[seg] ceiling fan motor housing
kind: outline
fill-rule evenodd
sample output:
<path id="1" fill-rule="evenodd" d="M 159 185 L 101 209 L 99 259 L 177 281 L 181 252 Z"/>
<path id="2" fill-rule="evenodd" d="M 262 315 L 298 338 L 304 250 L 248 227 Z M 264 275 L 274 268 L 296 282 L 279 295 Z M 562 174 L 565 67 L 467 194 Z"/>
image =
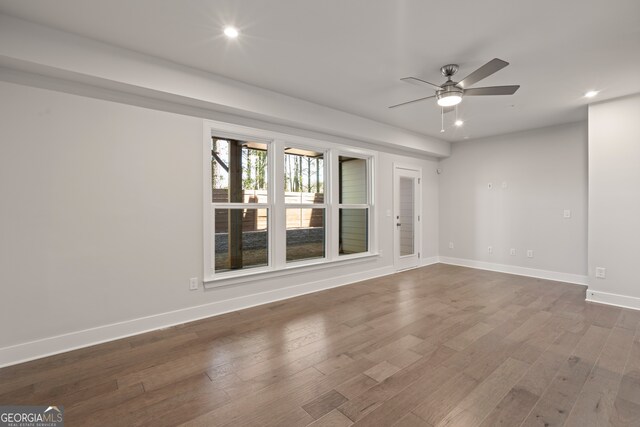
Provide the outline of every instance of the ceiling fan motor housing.
<path id="1" fill-rule="evenodd" d="M 449 79 L 458 71 L 459 67 L 457 64 L 449 64 L 442 67 L 441 68 L 441 74 Z"/>

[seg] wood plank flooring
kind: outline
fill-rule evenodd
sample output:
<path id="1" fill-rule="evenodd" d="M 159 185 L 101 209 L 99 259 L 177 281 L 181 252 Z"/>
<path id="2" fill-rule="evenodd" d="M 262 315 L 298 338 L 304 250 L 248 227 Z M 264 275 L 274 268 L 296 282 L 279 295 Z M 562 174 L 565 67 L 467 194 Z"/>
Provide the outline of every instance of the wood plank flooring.
<path id="1" fill-rule="evenodd" d="M 581 286 L 439 264 L 232 313 L 9 367 L 0 370 L 0 405 L 64 405 L 67 426 L 307 426 L 564 426 L 640 426 L 640 312 L 584 302 L 585 288 Z"/>

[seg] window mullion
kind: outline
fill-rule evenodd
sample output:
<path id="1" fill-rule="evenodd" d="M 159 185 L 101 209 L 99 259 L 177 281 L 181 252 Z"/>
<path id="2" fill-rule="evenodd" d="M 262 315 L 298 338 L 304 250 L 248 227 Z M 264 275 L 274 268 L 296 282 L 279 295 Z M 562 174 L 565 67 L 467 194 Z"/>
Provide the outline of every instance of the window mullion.
<path id="1" fill-rule="evenodd" d="M 368 204 L 340 204 L 339 206 L 340 208 L 351 209 L 365 209 L 370 208 L 370 205 Z"/>
<path id="2" fill-rule="evenodd" d="M 328 253 L 329 259 L 334 260 L 338 258 L 339 254 L 338 246 L 339 242 L 339 220 L 338 216 L 339 212 L 339 169 L 338 154 L 336 150 L 332 150 L 328 153 L 330 158 L 328 176 L 329 174 L 330 192 L 329 201 L 330 213 L 329 240 L 329 244 Z"/>
<path id="3" fill-rule="evenodd" d="M 325 209 L 327 208 L 327 204 L 297 204 L 290 203 L 283 205 L 286 207 L 284 208 L 292 209 L 296 208 L 309 209 Z"/>
<path id="4" fill-rule="evenodd" d="M 239 203 L 212 203 L 211 205 L 213 209 L 260 209 L 271 208 L 272 205 L 269 203 L 243 203 L 245 204 Z"/>
<path id="5" fill-rule="evenodd" d="M 286 267 L 286 216 L 284 182 L 285 177 L 284 172 L 284 143 L 280 140 L 275 140 L 272 145 L 272 170 L 271 194 L 273 194 L 273 220 L 274 232 L 272 233 L 271 248 L 273 255 L 272 261 L 274 270 Z"/>

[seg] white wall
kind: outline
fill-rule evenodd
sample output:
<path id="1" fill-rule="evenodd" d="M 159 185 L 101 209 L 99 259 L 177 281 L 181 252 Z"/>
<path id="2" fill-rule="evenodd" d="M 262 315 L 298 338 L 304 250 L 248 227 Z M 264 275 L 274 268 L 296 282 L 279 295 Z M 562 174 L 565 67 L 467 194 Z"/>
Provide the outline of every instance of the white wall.
<path id="1" fill-rule="evenodd" d="M 640 279 L 638 273 L 638 264 L 640 257 L 640 95 L 633 96 L 595 104 L 589 107 L 589 286 L 588 299 L 603 302 L 628 306 L 640 309 Z M 602 279 L 595 277 L 595 267 L 606 267 L 606 278 Z"/>
<path id="2" fill-rule="evenodd" d="M 549 277 L 584 283 L 587 269 L 587 127 L 585 122 L 539 129 L 453 144 L 451 157 L 440 161 L 440 257 L 453 258 L 448 261 L 483 267 L 496 268 L 496 264 L 515 268 L 504 268 L 505 271 Z M 571 209 L 571 219 L 562 218 L 564 209 Z M 534 258 L 526 258 L 526 250 L 534 250 Z M 516 248 L 516 256 L 510 256 L 510 248 Z M 453 242 L 455 249 L 449 249 L 449 242 Z M 494 253 L 487 252 L 490 245 Z M 490 182 L 494 188 L 487 188 Z"/>
<path id="3" fill-rule="evenodd" d="M 375 259 L 314 272 L 196 292 L 188 290 L 189 277 L 202 277 L 203 265 L 202 206 L 202 119 L 9 83 L 0 82 L 0 344 L 0 365 L 120 336 L 314 290 L 393 271 L 393 220 L 383 214 L 392 207 L 392 167 L 394 161 L 424 168 L 424 257 L 437 257 L 438 211 L 437 160 L 381 152 L 378 159 L 376 205 L 381 256 Z"/>

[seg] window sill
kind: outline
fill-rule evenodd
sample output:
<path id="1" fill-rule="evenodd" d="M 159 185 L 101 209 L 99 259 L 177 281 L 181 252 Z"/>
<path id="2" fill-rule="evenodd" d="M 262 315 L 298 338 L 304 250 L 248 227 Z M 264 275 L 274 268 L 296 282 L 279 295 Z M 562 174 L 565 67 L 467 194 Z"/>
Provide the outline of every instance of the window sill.
<path id="1" fill-rule="evenodd" d="M 210 289 L 252 282 L 294 274 L 302 272 L 312 271 L 335 267 L 337 265 L 344 265 L 353 264 L 380 257 L 378 253 L 369 253 L 361 255 L 347 255 L 342 258 L 330 261 L 308 262 L 290 265 L 282 269 L 275 270 L 273 269 L 248 272 L 238 275 L 224 277 L 208 278 L 204 278 L 204 289 Z"/>

